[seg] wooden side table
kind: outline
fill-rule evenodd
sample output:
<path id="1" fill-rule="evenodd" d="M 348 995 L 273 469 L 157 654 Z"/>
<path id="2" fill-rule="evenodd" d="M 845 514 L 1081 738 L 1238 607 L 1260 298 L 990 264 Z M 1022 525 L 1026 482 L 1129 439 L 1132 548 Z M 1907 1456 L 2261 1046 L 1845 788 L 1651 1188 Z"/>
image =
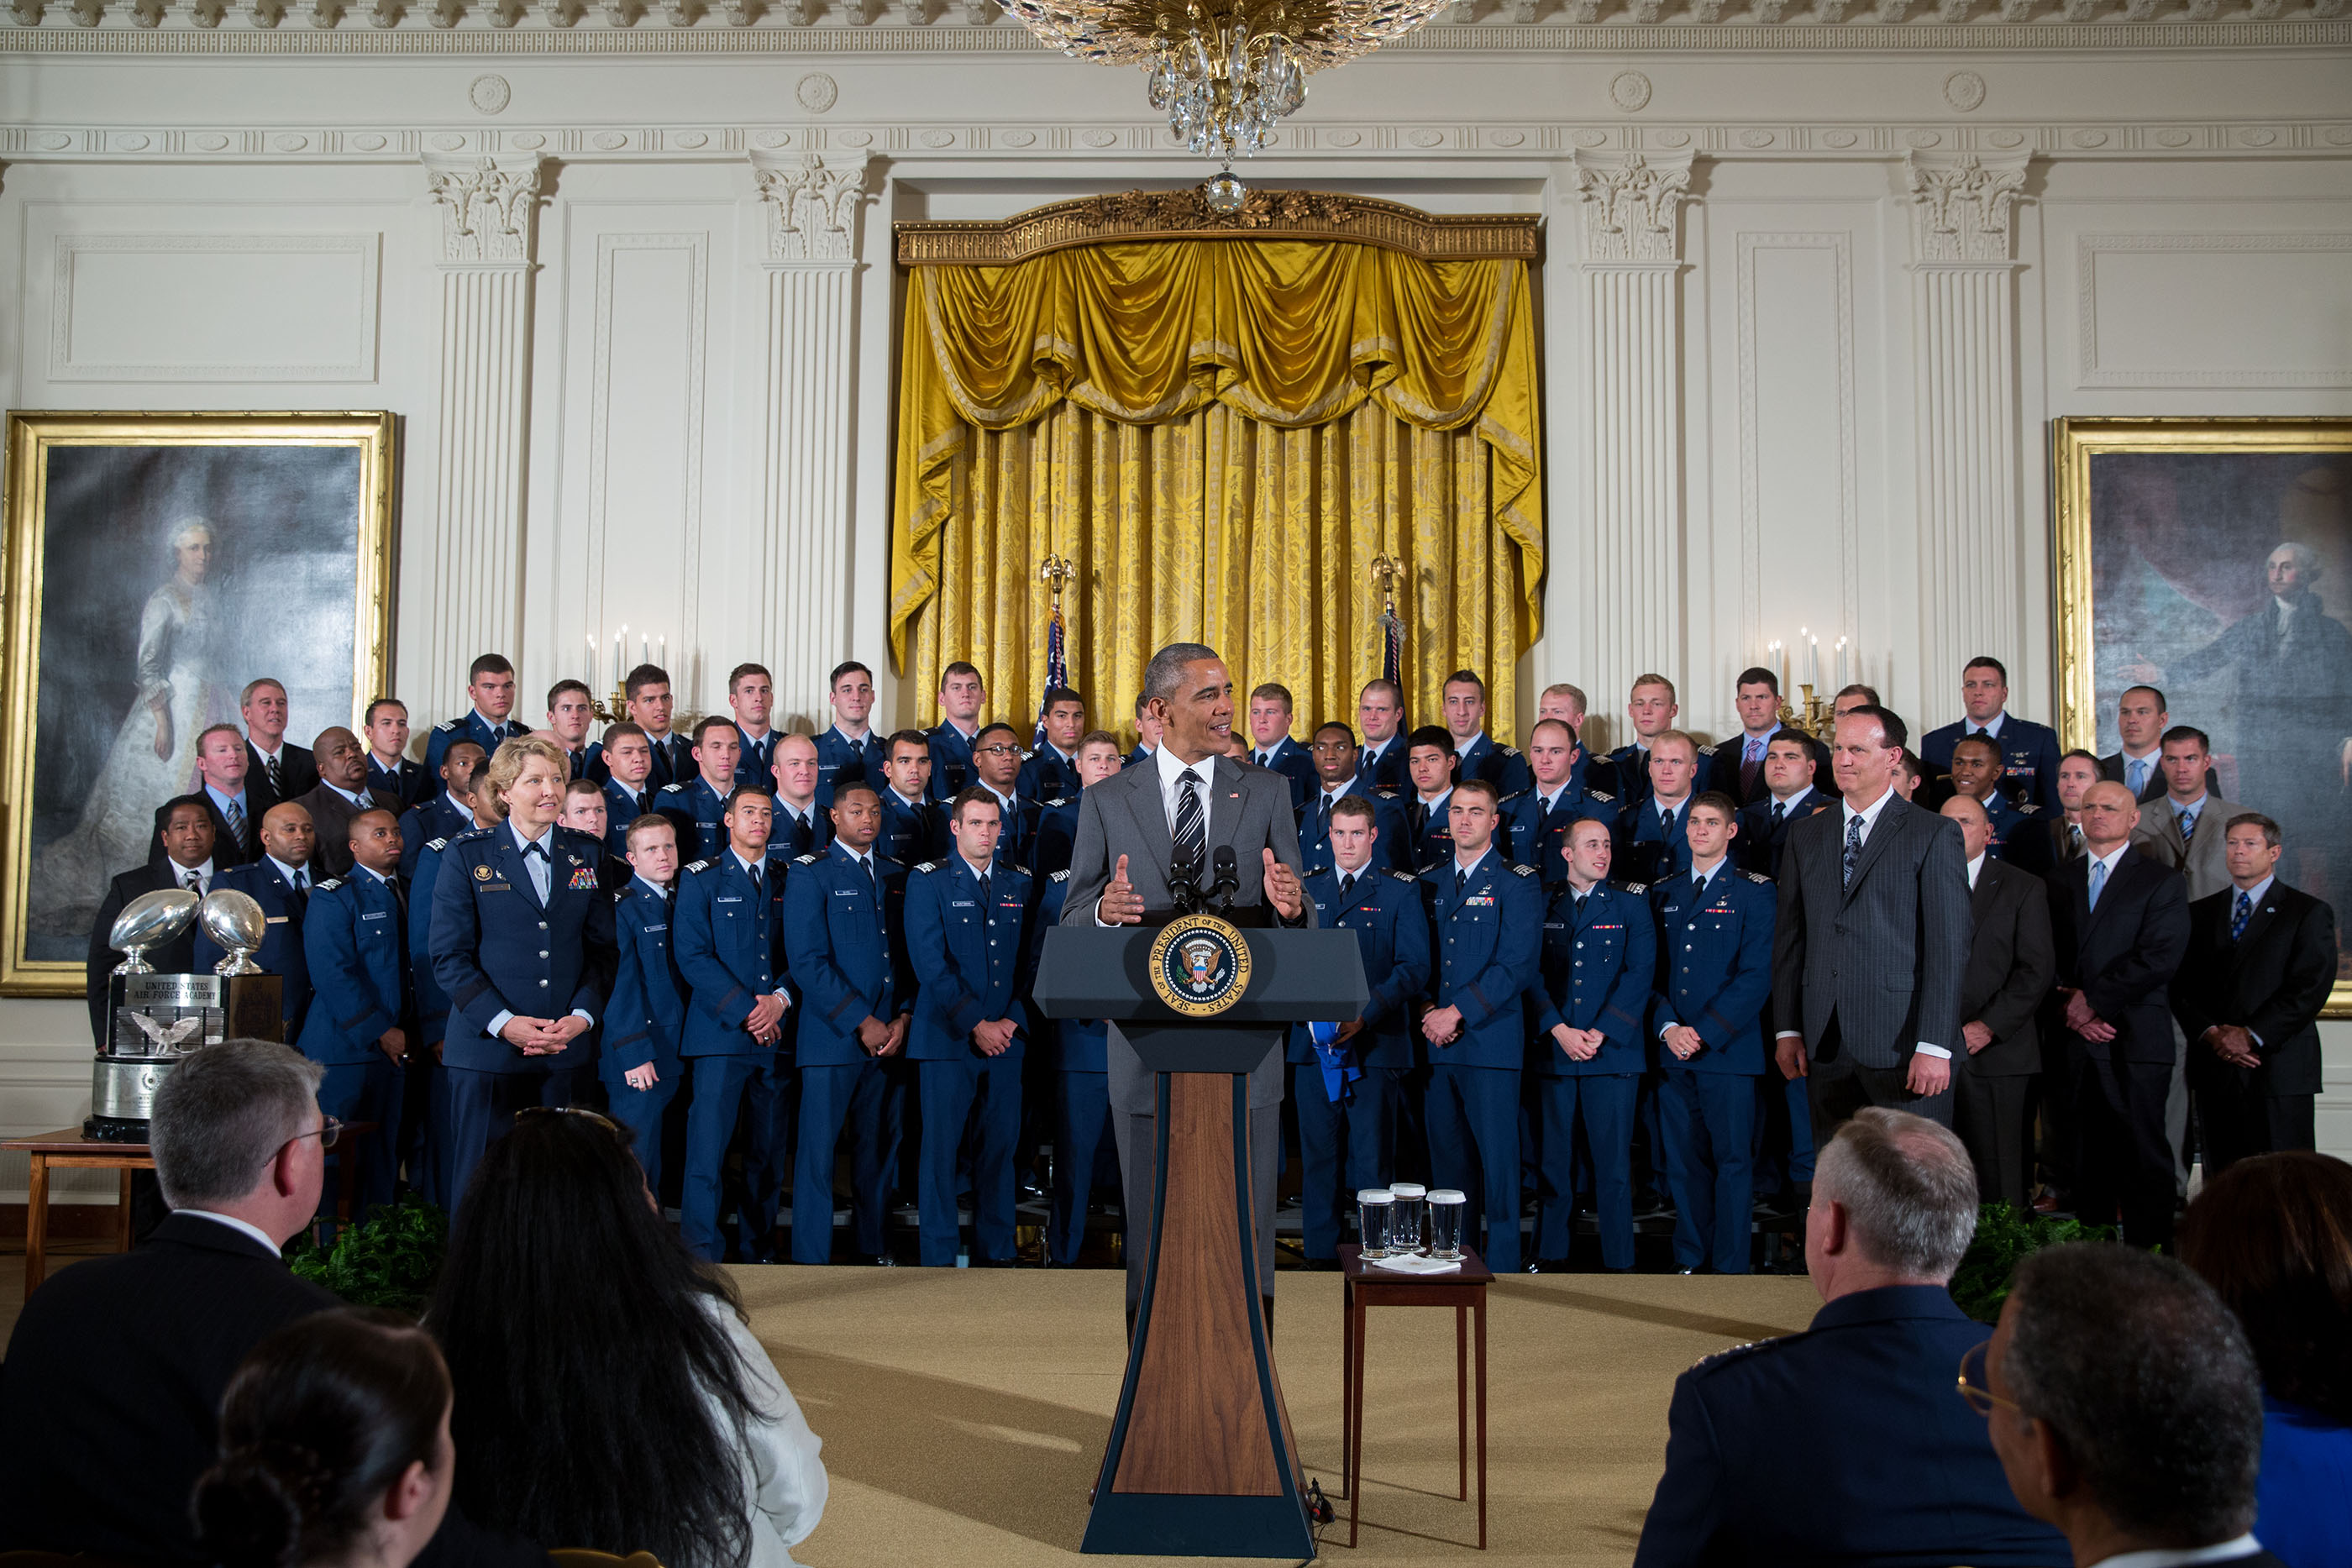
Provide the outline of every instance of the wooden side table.
<path id="1" fill-rule="evenodd" d="M 1470 1340 L 1475 1337 L 1475 1380 L 1478 1502 L 1478 1549 L 1486 1549 L 1486 1288 L 1495 1276 L 1472 1249 L 1465 1247 L 1461 1270 L 1446 1274 L 1417 1275 L 1388 1270 L 1361 1261 L 1360 1247 L 1343 1244 L 1338 1249 L 1343 1272 L 1343 1492 L 1349 1502 L 1349 1547 L 1357 1545 L 1361 1487 L 1361 1451 L 1365 1406 L 1364 1359 L 1368 1309 L 1378 1306 L 1435 1306 L 1454 1309 L 1456 1333 L 1458 1498 L 1467 1500 L 1470 1455 Z"/>
<path id="2" fill-rule="evenodd" d="M 120 1173 L 118 1208 L 118 1250 L 128 1251 L 131 1242 L 131 1172 L 155 1168 L 150 1145 L 89 1138 L 79 1127 L 0 1143 L 0 1151 L 26 1152 L 29 1165 L 26 1242 L 26 1291 L 27 1295 L 45 1280 L 50 1169 L 114 1169 Z M 349 1223 L 355 1198 L 358 1161 L 348 1155 L 356 1152 L 358 1140 L 374 1130 L 373 1123 L 346 1124 L 337 1152 L 338 1181 L 335 1218 L 338 1225 Z"/>

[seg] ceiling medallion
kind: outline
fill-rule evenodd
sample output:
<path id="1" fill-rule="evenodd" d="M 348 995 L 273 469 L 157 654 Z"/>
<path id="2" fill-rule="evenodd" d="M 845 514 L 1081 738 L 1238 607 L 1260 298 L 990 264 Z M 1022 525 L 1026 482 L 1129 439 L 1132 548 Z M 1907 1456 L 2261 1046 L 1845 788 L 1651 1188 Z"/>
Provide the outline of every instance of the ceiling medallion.
<path id="1" fill-rule="evenodd" d="M 1100 64 L 1140 67 L 1147 75 L 1147 102 L 1166 116 L 1171 134 L 1192 152 L 1228 165 L 1213 183 L 1209 199 L 1240 203 L 1244 193 L 1229 164 L 1268 145 L 1276 121 L 1295 112 L 1306 100 L 1306 74 L 1358 58 L 1431 20 L 1452 0 L 1001 0 L 1005 9 L 1051 47 Z"/>

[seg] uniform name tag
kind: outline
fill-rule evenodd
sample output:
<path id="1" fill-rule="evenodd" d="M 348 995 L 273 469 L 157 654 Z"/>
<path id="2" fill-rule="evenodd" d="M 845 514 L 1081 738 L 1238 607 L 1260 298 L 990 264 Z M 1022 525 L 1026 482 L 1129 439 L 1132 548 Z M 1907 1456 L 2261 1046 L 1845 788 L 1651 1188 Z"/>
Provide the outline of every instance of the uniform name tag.
<path id="1" fill-rule="evenodd" d="M 1569 928 L 1565 923 L 1556 922 L 1545 922 L 1544 928 L 1548 930 L 1564 930 Z"/>
<path id="2" fill-rule="evenodd" d="M 965 900 L 950 901 L 950 908 L 974 908 L 979 907 L 974 901 Z"/>
<path id="3" fill-rule="evenodd" d="M 362 915 L 362 920 L 383 920 L 390 918 L 389 912 L 366 912 Z"/>
<path id="4" fill-rule="evenodd" d="M 667 923 L 646 925 L 643 929 L 648 934 L 666 932 L 667 928 Z"/>
<path id="5" fill-rule="evenodd" d="M 857 896 L 857 890 L 849 888 L 837 888 L 831 891 L 834 896 L 841 898 L 854 898 Z"/>
<path id="6" fill-rule="evenodd" d="M 745 901 L 740 896 L 730 895 L 718 897 L 714 900 L 715 904 L 740 904 Z"/>
<path id="7" fill-rule="evenodd" d="M 486 892 L 503 891 L 511 891 L 511 884 L 503 882 L 494 883 L 484 882 L 480 887 L 480 891 Z"/>

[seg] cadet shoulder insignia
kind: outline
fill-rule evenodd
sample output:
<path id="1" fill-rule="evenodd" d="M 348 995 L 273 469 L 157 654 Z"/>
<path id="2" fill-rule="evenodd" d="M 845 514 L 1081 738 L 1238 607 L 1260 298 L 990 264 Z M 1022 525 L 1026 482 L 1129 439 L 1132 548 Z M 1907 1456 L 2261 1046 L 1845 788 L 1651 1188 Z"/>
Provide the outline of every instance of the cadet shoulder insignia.
<path id="1" fill-rule="evenodd" d="M 1410 885 L 1418 885 L 1419 879 L 1412 873 L 1393 869 L 1390 869 L 1386 874 L 1398 882 Z"/>
<path id="2" fill-rule="evenodd" d="M 1375 791 L 1378 798 L 1391 800 L 1399 799 L 1399 792 L 1392 789 L 1381 789 Z"/>
<path id="3" fill-rule="evenodd" d="M 1634 882 L 1628 882 L 1620 884 L 1624 892 L 1637 895 L 1645 894 L 1648 891 L 1648 883 Z"/>
<path id="4" fill-rule="evenodd" d="M 1739 873 L 1748 880 L 1758 884 L 1769 885 L 1773 884 L 1773 878 L 1768 874 L 1753 871 L 1743 871 Z"/>
<path id="5" fill-rule="evenodd" d="M 446 848 L 449 841 L 446 836 L 433 840 L 427 842 L 425 848 L 429 851 L 439 852 Z"/>
<path id="6" fill-rule="evenodd" d="M 1017 862 L 1006 862 L 1005 869 L 1017 873 L 1024 877 L 1034 877 L 1034 873 L 1027 867 Z"/>
<path id="7" fill-rule="evenodd" d="M 1517 758 L 1521 755 L 1517 748 L 1507 747 L 1502 747 L 1497 748 L 1501 755 L 1509 758 Z"/>
<path id="8" fill-rule="evenodd" d="M 1057 797 L 1044 803 L 1049 809 L 1061 807 L 1070 803 L 1070 797 Z"/>
<path id="9" fill-rule="evenodd" d="M 1069 868 L 1065 868 L 1051 873 L 1048 880 L 1056 883 L 1066 882 L 1069 877 L 1071 873 Z"/>
<path id="10" fill-rule="evenodd" d="M 2038 812 L 2039 807 L 2037 803 L 2026 802 L 2014 805 L 2013 809 L 2021 815 L 2032 815 Z"/>
<path id="11" fill-rule="evenodd" d="M 1614 803 L 1614 797 L 1607 792 L 1588 789 L 1585 792 L 1589 799 L 1606 803 Z"/>
<path id="12" fill-rule="evenodd" d="M 926 874 L 935 872 L 939 867 L 939 862 L 927 861 L 916 864 L 911 868 L 913 872 Z"/>
<path id="13" fill-rule="evenodd" d="M 444 722 L 435 727 L 436 730 L 442 733 L 454 734 L 460 732 L 465 728 L 465 722 L 461 717 Z"/>
<path id="14" fill-rule="evenodd" d="M 687 786 L 681 783 L 674 783 L 667 786 L 664 786 L 657 793 L 662 796 L 686 793 Z"/>
<path id="15" fill-rule="evenodd" d="M 820 854 L 811 853 L 796 857 L 793 863 L 807 865 L 818 863 L 824 857 Z"/>
<path id="16" fill-rule="evenodd" d="M 1708 744 L 1696 747 L 1697 754 L 1712 758 L 1717 750 L 1717 744 Z"/>
<path id="17" fill-rule="evenodd" d="M 1538 868 L 1528 864 L 1513 864 L 1510 868 L 1515 874 L 1524 877 L 1534 876 L 1538 874 Z"/>
<path id="18" fill-rule="evenodd" d="M 492 830 L 484 828 L 474 828 L 457 834 L 449 841 L 457 843 L 462 843 L 477 841 L 488 839 Z"/>
<path id="19" fill-rule="evenodd" d="M 698 860 L 688 864 L 684 869 L 688 874 L 698 874 L 709 869 L 715 862 L 709 860 Z"/>
<path id="20" fill-rule="evenodd" d="M 331 892 L 343 885 L 342 878 L 330 878 L 313 884 L 313 892 Z"/>
<path id="21" fill-rule="evenodd" d="M 1503 806 L 1507 806 L 1521 799 L 1526 798 L 1531 794 L 1531 790 L 1516 791 L 1502 797 L 1497 803 L 1498 809 Z"/>

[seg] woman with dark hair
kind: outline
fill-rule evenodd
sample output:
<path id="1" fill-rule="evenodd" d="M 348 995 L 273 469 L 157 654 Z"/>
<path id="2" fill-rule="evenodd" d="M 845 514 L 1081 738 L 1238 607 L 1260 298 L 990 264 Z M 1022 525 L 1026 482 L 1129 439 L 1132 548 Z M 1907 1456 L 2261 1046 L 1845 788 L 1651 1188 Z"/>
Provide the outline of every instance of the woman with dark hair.
<path id="1" fill-rule="evenodd" d="M 386 1314 L 337 1311 L 303 1318 L 263 1339 L 243 1362 L 223 1398 L 218 1462 L 197 1482 L 191 1507 L 202 1546 L 222 1568 L 299 1568 L 360 1563 L 404 1568 L 434 1536 L 448 1507 L 455 1465 L 449 1375 L 435 1343 L 421 1329 Z"/>
<path id="2" fill-rule="evenodd" d="M 2257 1360 L 2264 1385 L 2265 1416 L 2255 1531 L 2263 1547 L 2291 1568 L 2339 1568 L 2352 1557 L 2352 1165 L 2314 1152 L 2263 1155 L 2236 1162 L 2209 1180 L 2187 1211 L 2178 1238 L 2181 1260 L 2208 1281 L 2240 1319 Z"/>
<path id="3" fill-rule="evenodd" d="M 517 1113 L 512 1132 L 487 1152 L 464 1194 L 426 1323 L 444 1347 L 457 1391 L 457 1500 L 469 1518 L 552 1547 L 651 1552 L 667 1568 L 788 1568 L 790 1550 L 817 1525 L 828 1491 L 817 1439 L 745 1320 L 730 1282 L 693 1256 L 656 1209 L 625 1129 L 590 1111 L 529 1108 Z"/>

